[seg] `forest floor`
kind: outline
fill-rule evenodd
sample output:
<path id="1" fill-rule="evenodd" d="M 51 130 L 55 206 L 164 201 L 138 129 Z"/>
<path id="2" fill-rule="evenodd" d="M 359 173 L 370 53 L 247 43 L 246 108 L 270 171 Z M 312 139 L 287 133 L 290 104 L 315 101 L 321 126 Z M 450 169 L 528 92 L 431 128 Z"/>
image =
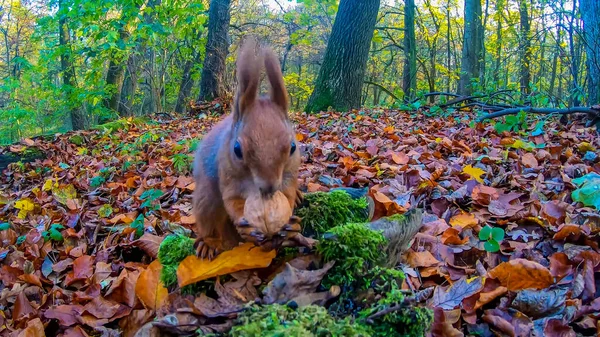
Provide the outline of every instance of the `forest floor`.
<path id="1" fill-rule="evenodd" d="M 295 117 L 298 141 L 304 157 L 299 178 L 308 192 L 325 191 L 338 186 L 368 187 L 375 202 L 375 217 L 396 214 L 418 206 L 426 211 L 422 226 L 399 268 L 407 274 L 403 287 L 415 291 L 434 289 L 422 304 L 435 309 L 433 336 L 492 335 L 492 331 L 504 336 L 576 336 L 592 336 L 600 332 L 600 249 L 597 242 L 600 229 L 600 164 L 598 157 L 600 142 L 595 130 L 576 122 L 565 126 L 550 118 L 542 129 L 497 132 L 491 122 L 470 126 L 470 112 L 460 112 L 461 117 L 426 117 L 420 112 L 369 110 Z M 117 335 L 132 336 L 146 323 L 179 309 L 181 329 L 188 323 L 205 331 L 219 331 L 230 323 L 214 324 L 209 320 L 220 310 L 214 306 L 212 316 L 194 306 L 194 298 L 182 305 L 183 294 L 148 294 L 160 289 L 155 262 L 160 242 L 169 233 L 191 234 L 191 193 L 195 187 L 190 172 L 194 143 L 220 118 L 206 117 L 140 124 L 119 122 L 113 130 L 93 130 L 59 135 L 53 139 L 28 139 L 0 150 L 0 153 L 21 153 L 34 146 L 46 154 L 46 159 L 24 164 L 12 164 L 0 178 L 0 335 L 44 336 L 62 334 L 66 336 Z M 237 282 L 241 289 L 226 288 L 238 294 L 256 294 L 261 281 Z M 169 297 L 167 304 L 147 303 L 160 297 Z M 184 319 L 184 315 L 195 316 L 193 323 Z"/>

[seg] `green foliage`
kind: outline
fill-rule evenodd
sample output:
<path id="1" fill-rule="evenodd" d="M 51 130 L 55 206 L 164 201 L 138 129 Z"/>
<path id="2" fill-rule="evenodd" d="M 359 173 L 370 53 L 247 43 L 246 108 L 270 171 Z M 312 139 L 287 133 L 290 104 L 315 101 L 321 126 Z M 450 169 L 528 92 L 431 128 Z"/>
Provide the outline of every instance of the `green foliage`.
<path id="1" fill-rule="evenodd" d="M 144 201 L 143 202 L 140 206 L 142 208 L 147 208 L 149 211 L 156 210 L 160 209 L 160 203 L 159 205 L 158 200 L 163 194 L 162 190 L 156 189 L 152 189 L 144 191 L 140 197 L 140 199 Z"/>
<path id="2" fill-rule="evenodd" d="M 384 294 L 390 292 L 394 290 L 400 290 L 402 283 L 405 278 L 405 275 L 402 271 L 394 269 L 379 267 L 381 266 L 375 266 L 369 270 L 366 276 L 364 277 L 365 283 L 362 288 L 362 290 L 372 289 L 378 294 Z"/>
<path id="3" fill-rule="evenodd" d="M 0 231 L 8 230 L 10 228 L 10 224 L 8 223 L 0 223 Z"/>
<path id="4" fill-rule="evenodd" d="M 296 215 L 302 218 L 303 230 L 306 235 L 319 235 L 334 227 L 351 222 L 363 222 L 367 220 L 368 216 L 368 206 L 366 198 L 354 199 L 346 192 L 342 190 L 337 190 L 326 193 L 322 192 L 308 193 L 304 195 L 305 203 L 300 207 L 295 210 Z"/>
<path id="5" fill-rule="evenodd" d="M 525 130 L 527 127 L 527 115 L 524 111 L 520 111 L 517 115 L 510 115 L 506 116 L 504 123 L 497 122 L 494 126 L 496 131 L 499 133 L 506 131 L 516 131 Z"/>
<path id="6" fill-rule="evenodd" d="M 139 237 L 143 235 L 144 231 L 144 218 L 143 214 L 139 214 L 135 220 L 130 224 L 130 227 L 135 229 L 136 231 L 136 236 Z"/>
<path id="7" fill-rule="evenodd" d="M 322 240 L 320 240 L 317 246 L 317 251 L 323 258 L 325 262 L 335 260 L 336 262 L 334 266 L 325 277 L 323 281 L 323 285 L 328 288 L 333 285 L 350 285 L 358 279 L 366 274 L 370 268 L 374 267 L 377 263 L 385 259 L 385 255 L 383 251 L 386 240 L 380 232 L 369 229 L 366 224 L 356 223 L 350 223 L 345 225 L 337 226 L 327 231 Z"/>
<path id="8" fill-rule="evenodd" d="M 188 154 L 182 153 L 178 153 L 174 155 L 173 155 L 171 159 L 173 164 L 174 169 L 179 173 L 182 174 L 188 173 L 191 171 L 192 167 L 192 156 L 191 158 Z"/>
<path id="9" fill-rule="evenodd" d="M 331 316 L 324 307 L 312 305 L 308 306 L 300 307 L 295 310 L 288 306 L 276 304 L 263 306 L 253 305 L 249 307 L 239 315 L 236 324 L 231 330 L 229 335 L 233 337 L 252 336 L 259 337 L 280 337 L 284 336 L 297 337 L 348 337 L 352 336 L 361 337 L 367 337 L 371 336 L 371 327 L 354 322 L 350 318 L 340 319 L 336 319 Z"/>
<path id="10" fill-rule="evenodd" d="M 485 241 L 484 246 L 485 250 L 491 253 L 499 252 L 500 247 L 500 242 L 504 239 L 505 233 L 503 229 L 496 227 L 492 227 L 486 224 L 479 233 L 479 240 Z"/>
<path id="11" fill-rule="evenodd" d="M 395 336 L 425 337 L 433 322 L 433 311 L 427 308 L 417 307 L 407 307 L 396 310 L 379 317 L 373 319 L 372 327 L 373 331 L 372 336 L 376 337 Z M 405 298 L 400 289 L 394 289 L 388 293 L 372 307 L 363 310 L 359 313 L 359 317 L 366 318 L 378 312 L 398 305 L 402 306 Z"/>
<path id="12" fill-rule="evenodd" d="M 572 182 L 579 188 L 572 192 L 571 196 L 574 201 L 580 202 L 587 206 L 595 207 L 596 209 L 600 210 L 600 175 L 594 172 L 585 175 L 581 177 L 573 179 Z"/>
<path id="13" fill-rule="evenodd" d="M 99 208 L 97 212 L 99 216 L 103 218 L 107 218 L 111 216 L 113 213 L 113 209 L 111 205 L 109 204 L 104 204 Z"/>
<path id="14" fill-rule="evenodd" d="M 48 230 L 42 232 L 42 237 L 46 240 L 44 241 L 52 240 L 50 241 L 60 242 L 64 240 L 63 236 L 60 230 L 64 229 L 64 226 L 63 226 L 59 224 L 52 224 Z"/>

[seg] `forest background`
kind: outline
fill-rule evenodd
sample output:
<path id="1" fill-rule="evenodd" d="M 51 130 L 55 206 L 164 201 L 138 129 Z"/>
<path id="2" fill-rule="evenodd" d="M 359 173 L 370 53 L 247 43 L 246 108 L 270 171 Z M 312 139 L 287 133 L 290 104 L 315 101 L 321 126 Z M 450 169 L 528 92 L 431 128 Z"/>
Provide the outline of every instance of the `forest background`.
<path id="1" fill-rule="evenodd" d="M 428 103 L 442 104 L 453 95 L 425 95 L 436 91 L 464 95 L 476 95 L 500 92 L 507 106 L 566 107 L 597 104 L 600 100 L 600 52 L 599 5 L 593 0 L 449 0 L 363 1 L 364 10 L 343 0 L 243 0 L 95 0 L 0 0 L 0 144 L 8 144 L 24 137 L 86 128 L 123 116 L 138 116 L 162 112 L 185 112 L 193 100 L 212 101 L 218 97 L 230 99 L 234 85 L 234 61 L 239 42 L 250 33 L 271 45 L 279 55 L 293 111 L 316 111 L 331 108 L 340 111 L 362 107 L 376 107 L 414 109 Z M 352 38 L 365 40 L 370 47 L 364 63 L 361 55 L 343 60 L 346 73 L 356 73 L 358 78 L 351 79 L 360 95 L 342 91 L 322 101 L 328 81 L 317 77 L 326 70 L 325 62 L 327 45 L 343 49 L 339 37 L 331 35 L 335 20 L 345 20 L 348 34 L 362 30 L 366 33 Z M 210 25 L 214 26 L 212 39 L 208 34 Z M 370 16 L 376 19 L 374 26 L 369 22 Z M 443 109 L 429 109 L 433 114 Z"/>

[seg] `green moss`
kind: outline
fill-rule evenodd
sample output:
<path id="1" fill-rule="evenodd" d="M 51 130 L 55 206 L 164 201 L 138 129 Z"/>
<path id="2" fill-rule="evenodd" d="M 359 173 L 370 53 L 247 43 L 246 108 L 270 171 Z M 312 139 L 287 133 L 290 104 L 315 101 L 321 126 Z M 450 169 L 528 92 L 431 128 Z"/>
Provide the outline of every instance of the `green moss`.
<path id="1" fill-rule="evenodd" d="M 69 141 L 73 144 L 80 146 L 84 143 L 84 139 L 81 135 L 77 135 L 76 133 L 76 135 L 72 135 L 69 139 Z"/>
<path id="2" fill-rule="evenodd" d="M 411 306 L 394 311 L 372 320 L 373 337 L 398 336 L 423 337 L 429 330 L 433 321 L 433 311 L 427 308 L 421 307 L 413 307 Z M 395 289 L 390 292 L 375 305 L 367 309 L 362 310 L 359 315 L 362 318 L 366 318 L 376 313 L 396 305 L 403 303 L 405 297 L 399 289 Z"/>
<path id="3" fill-rule="evenodd" d="M 323 258 L 325 262 L 335 260 L 336 262 L 334 266 L 325 277 L 323 281 L 323 285 L 328 288 L 332 285 L 350 285 L 358 278 L 367 274 L 368 270 L 374 267 L 386 257 L 383 251 L 386 240 L 380 232 L 371 230 L 365 224 L 355 223 L 335 227 L 328 231 L 322 240 L 320 240 L 317 246 L 317 251 Z"/>
<path id="4" fill-rule="evenodd" d="M 347 336 L 360 336 L 367 337 L 371 336 L 371 327 L 356 323 L 349 318 L 337 320 L 330 316 L 326 309 L 322 307 L 313 305 L 309 306 L 301 307 L 295 310 L 287 306 L 276 304 L 264 306 L 252 305 L 247 310 L 240 314 L 237 321 L 237 325 L 232 328 L 229 335 L 233 337 L 249 336 L 272 337 L 289 336 L 293 337 L 330 336 L 342 337 Z"/>
<path id="5" fill-rule="evenodd" d="M 160 274 L 161 280 L 166 287 L 171 287 L 177 285 L 177 277 L 176 272 L 180 262 L 188 256 L 195 253 L 194 246 L 194 240 L 183 235 L 177 234 L 179 235 L 170 235 L 165 238 L 159 247 L 158 258 L 162 266 L 161 275 Z"/>
<path id="6" fill-rule="evenodd" d="M 361 290 L 372 289 L 379 294 L 384 294 L 392 291 L 401 289 L 402 283 L 405 278 L 405 274 L 399 270 L 376 266 L 370 270 L 365 278 L 366 281 Z"/>
<path id="7" fill-rule="evenodd" d="M 319 236 L 331 228 L 351 222 L 363 222 L 367 220 L 368 216 L 368 204 L 366 198 L 354 199 L 346 192 L 341 190 L 337 190 L 326 193 L 324 192 L 318 192 L 305 194 L 304 198 L 305 200 L 302 206 L 296 209 L 296 215 L 302 218 L 303 234 Z"/>

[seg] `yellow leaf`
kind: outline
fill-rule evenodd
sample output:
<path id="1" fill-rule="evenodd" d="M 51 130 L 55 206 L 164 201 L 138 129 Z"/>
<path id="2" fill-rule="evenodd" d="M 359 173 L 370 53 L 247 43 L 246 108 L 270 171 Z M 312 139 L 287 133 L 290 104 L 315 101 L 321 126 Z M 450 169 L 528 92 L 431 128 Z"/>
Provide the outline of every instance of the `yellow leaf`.
<path id="1" fill-rule="evenodd" d="M 75 199 L 77 196 L 76 190 L 72 184 L 68 184 L 61 187 L 55 185 L 52 189 L 52 193 L 54 197 L 56 200 L 64 205 L 67 205 L 68 200 L 73 199 Z"/>
<path id="2" fill-rule="evenodd" d="M 474 226 L 478 224 L 477 220 L 473 214 L 466 213 L 462 213 L 455 216 L 450 219 L 450 223 L 452 227 L 469 228 Z"/>
<path id="3" fill-rule="evenodd" d="M 47 179 L 42 188 L 43 191 L 48 191 L 54 188 L 56 188 L 58 187 L 58 183 L 53 183 L 53 179 Z"/>
<path id="4" fill-rule="evenodd" d="M 32 201 L 26 198 L 15 202 L 15 208 L 16 208 L 20 210 L 17 216 L 17 217 L 21 219 L 25 219 L 28 213 L 34 210 L 35 205 Z"/>
<path id="5" fill-rule="evenodd" d="M 276 255 L 276 251 L 272 250 L 268 252 L 263 251 L 260 247 L 255 246 L 253 243 L 247 242 L 228 251 L 221 253 L 213 260 L 201 259 L 191 254 L 181 262 L 177 270 L 178 282 L 181 287 L 214 277 L 229 274 L 237 271 L 251 269 L 268 267 Z"/>
<path id="6" fill-rule="evenodd" d="M 484 170 L 477 168 L 472 167 L 471 165 L 468 165 L 463 168 L 463 173 L 465 173 L 469 175 L 473 178 L 480 183 L 483 183 L 483 179 L 481 179 L 481 175 L 482 175 L 486 173 Z"/>
<path id="7" fill-rule="evenodd" d="M 147 309 L 156 310 L 162 306 L 168 296 L 168 291 L 160 280 L 160 275 L 162 266 L 158 260 L 154 260 L 148 267 L 148 268 L 141 272 L 135 287 L 135 292 L 137 296 Z"/>

